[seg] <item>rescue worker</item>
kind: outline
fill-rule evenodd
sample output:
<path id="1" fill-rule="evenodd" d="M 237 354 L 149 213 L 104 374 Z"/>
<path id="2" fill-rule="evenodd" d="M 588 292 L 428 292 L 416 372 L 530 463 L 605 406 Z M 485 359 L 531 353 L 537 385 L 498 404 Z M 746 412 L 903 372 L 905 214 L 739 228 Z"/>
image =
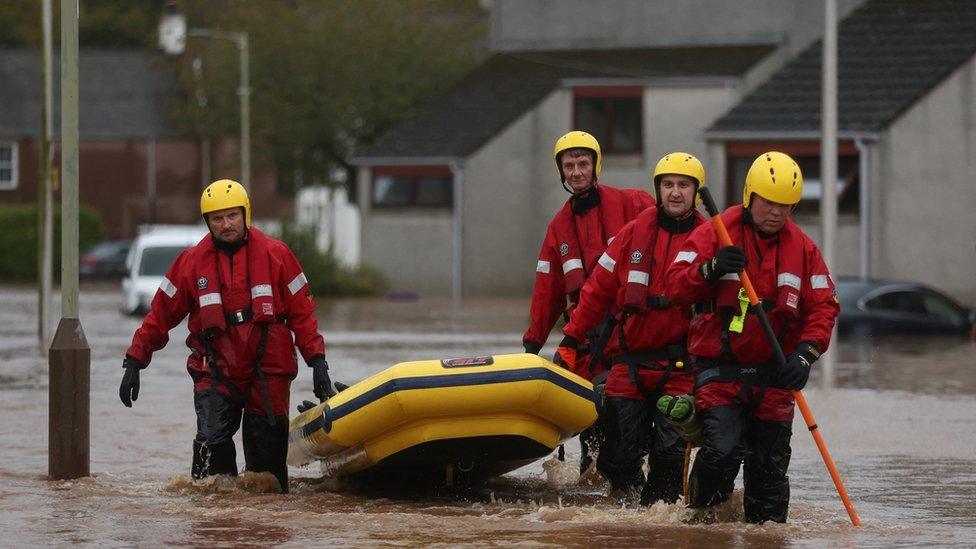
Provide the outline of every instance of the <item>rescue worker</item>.
<path id="1" fill-rule="evenodd" d="M 702 425 L 704 440 L 693 467 L 689 484 L 689 507 L 700 508 L 716 505 L 729 498 L 739 467 L 744 460 L 744 518 L 749 523 L 785 522 L 788 515 L 790 442 L 795 400 L 790 391 L 804 388 L 812 365 L 827 348 L 839 309 L 831 276 L 817 246 L 789 217 L 802 196 L 802 172 L 794 160 L 781 152 L 759 154 L 746 175 L 741 205 L 732 206 L 721 214 L 734 245 L 721 247 L 713 225 L 700 226 L 689 237 L 666 273 L 667 295 L 675 305 L 694 305 L 699 313 L 692 319 L 687 338 L 695 375 L 695 408 Z M 745 268 L 786 357 L 785 365 L 777 366 L 773 351 L 756 313 L 747 309 L 748 299 L 741 287 L 739 273 Z"/>
<path id="2" fill-rule="evenodd" d="M 704 222 L 704 217 L 695 210 L 697 189 L 706 182 L 701 161 L 688 153 L 674 152 L 662 157 L 652 174 L 657 206 L 644 211 L 617 234 L 582 289 L 579 302 L 563 331 L 566 335 L 557 351 L 566 363 L 572 361 L 581 340 L 603 320 L 608 311 L 618 310 L 614 335 L 609 341 L 606 352 L 612 365 L 606 384 L 603 425 L 607 441 L 597 460 L 597 468 L 610 481 L 612 490 L 626 495 L 640 493 L 640 504 L 649 505 L 659 500 L 674 504 L 682 493 L 684 441 L 656 408 L 658 397 L 664 394 L 676 396 L 691 393 L 693 382 L 687 362 L 685 337 L 691 316 L 691 308 L 673 306 L 665 296 L 664 274 L 693 228 Z M 650 470 L 645 483 L 642 466 L 646 446 L 650 451 Z"/>
<path id="3" fill-rule="evenodd" d="M 630 189 L 619 189 L 599 184 L 603 158 L 599 143 L 591 134 L 581 131 L 572 131 L 558 138 L 554 146 L 553 156 L 563 187 L 571 196 L 550 222 L 540 251 L 530 309 L 530 324 L 523 337 L 523 346 L 526 353 L 538 354 L 545 343 L 556 321 L 577 303 L 580 290 L 610 241 L 624 225 L 653 204 L 653 200 L 644 190 Z M 587 440 L 594 434 L 589 430 L 581 434 L 582 451 L 580 469 L 583 473 L 591 463 Z M 597 364 L 593 369 L 583 368 L 578 369 L 590 379 L 599 372 Z M 577 360 L 579 364 L 588 364 L 586 355 Z M 584 345 L 588 343 L 587 338 L 581 341 Z"/>
<path id="4" fill-rule="evenodd" d="M 321 401 L 334 394 L 326 360 L 324 341 L 318 330 L 314 302 L 302 267 L 288 246 L 251 226 L 251 206 L 245 189 L 237 182 L 225 179 L 210 184 L 202 193 L 199 209 L 211 233 L 196 245 L 182 252 L 173 262 L 152 301 L 150 311 L 135 334 L 123 362 L 124 373 L 119 393 L 124 406 L 131 407 L 139 392 L 139 372 L 150 364 L 153 353 L 167 345 L 169 331 L 189 315 L 187 346 L 192 350 L 186 365 L 194 384 L 194 401 L 198 428 L 194 439 L 191 474 L 195 479 L 218 474 L 237 475 L 236 451 L 232 437 L 243 423 L 243 444 L 246 470 L 271 472 L 278 480 L 282 492 L 288 492 L 287 453 L 289 388 L 298 371 L 294 346 L 313 370 L 314 393 Z"/>

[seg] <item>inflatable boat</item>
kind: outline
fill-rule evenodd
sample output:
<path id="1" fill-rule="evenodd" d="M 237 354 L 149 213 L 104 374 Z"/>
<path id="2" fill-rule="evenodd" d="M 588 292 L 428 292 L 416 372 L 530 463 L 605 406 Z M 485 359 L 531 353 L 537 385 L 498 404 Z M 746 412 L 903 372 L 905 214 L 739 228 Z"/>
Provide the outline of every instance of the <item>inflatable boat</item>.
<path id="1" fill-rule="evenodd" d="M 367 477 L 378 476 L 398 481 L 448 484 L 477 482 L 515 469 L 550 454 L 561 442 L 591 425 L 597 418 L 596 399 L 592 383 L 530 353 L 455 359 L 417 361 L 397 364 L 354 385 L 290 420 L 288 464 L 298 466 L 319 460 L 327 477 Z"/>

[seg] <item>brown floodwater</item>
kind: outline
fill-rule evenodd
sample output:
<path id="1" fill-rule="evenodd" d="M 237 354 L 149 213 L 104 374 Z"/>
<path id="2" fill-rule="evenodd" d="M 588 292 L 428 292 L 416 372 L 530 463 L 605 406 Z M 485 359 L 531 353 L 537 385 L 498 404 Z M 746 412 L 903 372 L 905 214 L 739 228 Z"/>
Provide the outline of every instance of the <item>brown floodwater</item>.
<path id="1" fill-rule="evenodd" d="M 80 302 L 82 324 L 91 348 L 91 477 L 70 481 L 47 480 L 47 361 L 36 352 L 36 296 L 32 289 L 0 288 L 0 449 L 0 530 L 6 537 L 2 545 L 84 545 L 301 546 L 332 544 L 342 546 L 586 546 L 807 547 L 973 546 L 976 542 L 976 346 L 966 338 L 883 338 L 839 341 L 832 373 L 817 367 L 805 393 L 863 522 L 861 527 L 852 527 L 798 413 L 794 429 L 789 523 L 760 526 L 741 524 L 741 480 L 735 497 L 704 524 L 679 504 L 644 508 L 608 497 L 601 482 L 567 482 L 562 474 L 575 467 L 579 445 L 567 443 L 567 463 L 541 460 L 470 491 L 401 492 L 321 478 L 317 467 L 292 468 L 290 494 L 268 493 L 272 483 L 263 475 L 189 481 L 189 459 L 195 422 L 190 382 L 185 372 L 185 324 L 173 330 L 170 343 L 143 373 L 139 400 L 128 410 L 117 399 L 122 356 L 140 320 L 121 315 L 119 291 L 107 286 L 84 287 Z M 321 301 L 320 329 L 325 336 L 334 379 L 351 383 L 400 361 L 517 352 L 527 316 L 526 300 L 494 299 L 463 301 Z M 292 389 L 293 404 L 311 396 L 311 372 L 303 367 Z"/>

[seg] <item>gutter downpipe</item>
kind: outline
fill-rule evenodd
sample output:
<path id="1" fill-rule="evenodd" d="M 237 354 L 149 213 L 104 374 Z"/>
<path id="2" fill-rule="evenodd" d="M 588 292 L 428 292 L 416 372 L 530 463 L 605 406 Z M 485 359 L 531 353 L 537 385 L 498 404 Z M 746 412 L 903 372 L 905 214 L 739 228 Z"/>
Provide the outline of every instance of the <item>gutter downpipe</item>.
<path id="1" fill-rule="evenodd" d="M 453 179 L 453 196 L 452 205 L 453 211 L 452 234 L 452 299 L 457 305 L 462 297 L 463 229 L 463 165 L 458 162 L 453 162 L 449 165 Z"/>
<path id="2" fill-rule="evenodd" d="M 855 137 L 854 142 L 859 154 L 859 212 L 860 216 L 859 235 L 860 252 L 859 256 L 859 274 L 862 279 L 870 278 L 870 227 L 871 223 L 870 212 L 870 202 L 871 198 L 870 191 L 869 157 L 870 149 L 862 137 Z"/>

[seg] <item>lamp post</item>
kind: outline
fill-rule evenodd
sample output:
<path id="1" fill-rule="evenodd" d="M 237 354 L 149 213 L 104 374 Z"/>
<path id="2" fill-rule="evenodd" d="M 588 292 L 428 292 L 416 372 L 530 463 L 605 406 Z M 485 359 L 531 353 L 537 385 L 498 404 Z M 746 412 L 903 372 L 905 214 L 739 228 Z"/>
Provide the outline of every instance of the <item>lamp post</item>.
<path id="1" fill-rule="evenodd" d="M 247 32 L 242 32 L 195 28 L 187 31 L 185 16 L 179 13 L 174 3 L 170 2 L 165 6 L 159 25 L 159 45 L 167 54 L 178 55 L 184 51 L 187 36 L 229 41 L 235 44 L 239 52 L 240 82 L 238 93 L 240 100 L 240 141 L 241 183 L 249 192 L 251 175 L 250 162 L 250 101 L 249 68 L 249 36 Z"/>
<path id="2" fill-rule="evenodd" d="M 78 224 L 79 175 L 78 128 L 79 99 L 78 40 L 79 8 L 77 0 L 61 0 L 61 134 L 62 214 L 61 319 L 48 353 L 49 373 L 49 404 L 48 469 L 50 478 L 56 480 L 79 478 L 90 475 L 90 380 L 91 350 L 84 333 L 79 315 Z"/>

